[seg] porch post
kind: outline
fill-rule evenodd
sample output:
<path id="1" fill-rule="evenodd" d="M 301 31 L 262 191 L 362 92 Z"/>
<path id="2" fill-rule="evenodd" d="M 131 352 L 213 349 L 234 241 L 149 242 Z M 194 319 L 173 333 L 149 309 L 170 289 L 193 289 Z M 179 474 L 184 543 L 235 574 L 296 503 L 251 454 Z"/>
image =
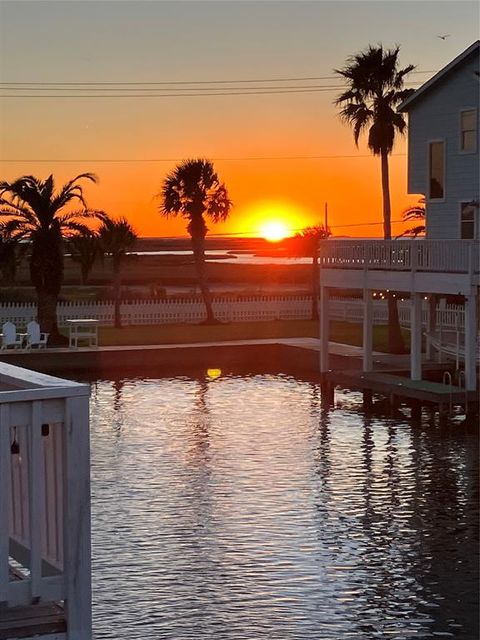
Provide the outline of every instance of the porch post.
<path id="1" fill-rule="evenodd" d="M 467 390 L 475 390 L 477 385 L 476 374 L 476 366 L 477 342 L 478 337 L 477 332 L 476 303 L 475 295 L 469 295 L 465 297 L 465 313 L 464 320 L 465 342 L 464 346 L 465 350 L 465 385 Z"/>
<path id="2" fill-rule="evenodd" d="M 329 365 L 328 343 L 329 339 L 329 291 L 327 287 L 321 285 L 320 290 L 320 372 L 324 372 L 328 371 Z"/>
<path id="3" fill-rule="evenodd" d="M 367 372 L 373 369 L 372 351 L 373 347 L 373 323 L 372 302 L 371 291 L 368 289 L 364 289 L 363 292 L 363 365 L 363 371 Z"/>
<path id="4" fill-rule="evenodd" d="M 64 481 L 64 564 L 66 599 L 67 635 L 68 640 L 90 640 L 92 636 L 91 597 L 91 555 L 90 532 L 90 460 L 89 437 L 89 403 L 88 396 L 79 396 L 66 399 L 66 417 L 64 427 L 65 476 Z"/>
<path id="5" fill-rule="evenodd" d="M 437 305 L 436 297 L 433 293 L 428 298 L 427 330 L 426 341 L 426 356 L 427 360 L 432 360 L 432 345 L 430 336 L 435 332 L 436 328 L 436 303 Z"/>
<path id="6" fill-rule="evenodd" d="M 422 356 L 421 350 L 422 342 L 422 296 L 417 293 L 411 293 L 411 300 L 410 321 L 411 359 L 411 380 L 422 380 L 422 364 L 421 360 Z"/>

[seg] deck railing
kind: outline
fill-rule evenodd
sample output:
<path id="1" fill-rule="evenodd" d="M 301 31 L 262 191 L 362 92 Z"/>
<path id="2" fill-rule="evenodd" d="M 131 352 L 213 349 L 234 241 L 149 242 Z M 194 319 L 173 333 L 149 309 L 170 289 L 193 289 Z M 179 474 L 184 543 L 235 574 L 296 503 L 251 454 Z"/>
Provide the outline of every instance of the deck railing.
<path id="1" fill-rule="evenodd" d="M 66 606 L 67 638 L 91 638 L 89 446 L 88 386 L 36 373 L 1 363 L 0 372 L 0 607 L 33 606 L 37 604 L 63 601 Z"/>
<path id="2" fill-rule="evenodd" d="M 472 240 L 382 240 L 360 239 L 358 240 L 325 240 L 320 242 L 320 262 L 323 267 L 330 268 L 355 269 L 369 269 L 407 271 L 419 271 L 453 273 L 480 273 L 480 242 Z"/>

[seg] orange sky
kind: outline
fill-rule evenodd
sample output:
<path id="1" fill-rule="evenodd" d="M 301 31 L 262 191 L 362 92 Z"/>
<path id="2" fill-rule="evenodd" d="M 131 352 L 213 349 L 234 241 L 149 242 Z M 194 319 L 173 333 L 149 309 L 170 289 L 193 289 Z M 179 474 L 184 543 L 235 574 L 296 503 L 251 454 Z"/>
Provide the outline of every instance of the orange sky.
<path id="1" fill-rule="evenodd" d="M 381 39 L 386 46 L 401 43 L 400 65 L 416 64 L 418 73 L 406 84 L 418 86 L 477 38 L 479 10 L 476 2 L 236 2 L 67 2 L 26 2 L 0 2 L 0 96 L 0 178 L 9 180 L 28 173 L 44 178 L 53 172 L 59 184 L 84 171 L 97 173 L 100 183 L 85 188 L 89 205 L 129 219 L 141 236 L 175 236 L 185 234 L 185 221 L 160 218 L 155 195 L 177 159 L 204 157 L 212 160 L 235 205 L 227 223 L 211 226 L 211 233 L 245 233 L 256 235 L 265 220 L 281 218 L 294 230 L 323 220 L 324 201 L 328 201 L 330 226 L 335 235 L 381 235 L 382 208 L 379 159 L 369 156 L 364 140 L 356 150 L 350 129 L 341 123 L 333 103 L 340 90 L 332 69 L 342 66 L 348 56 Z M 286 94 L 165 97 L 125 97 L 131 86 L 115 97 L 100 97 L 109 83 L 168 83 L 172 92 L 180 80 L 198 88 L 202 82 L 249 80 L 275 79 L 319 77 L 313 84 L 322 87 L 318 92 Z M 400 138 L 391 157 L 392 220 L 398 220 L 404 208 L 419 198 L 407 195 L 406 142 Z M 11 98 L 11 82 L 100 83 L 96 97 L 80 97 L 81 89 L 72 98 L 58 98 L 65 87 L 45 89 L 42 99 L 30 89 Z M 290 156 L 328 156 L 321 159 L 293 160 Z M 451 31 L 452 37 L 439 41 L 437 34 Z M 393 233 L 399 233 L 405 226 L 394 224 Z M 258 157 L 285 158 L 280 160 L 253 160 Z M 405 11 L 405 5 L 415 6 L 415 12 Z M 345 226 L 375 222 L 373 226 Z M 22 31 L 22 47 L 16 40 Z"/>

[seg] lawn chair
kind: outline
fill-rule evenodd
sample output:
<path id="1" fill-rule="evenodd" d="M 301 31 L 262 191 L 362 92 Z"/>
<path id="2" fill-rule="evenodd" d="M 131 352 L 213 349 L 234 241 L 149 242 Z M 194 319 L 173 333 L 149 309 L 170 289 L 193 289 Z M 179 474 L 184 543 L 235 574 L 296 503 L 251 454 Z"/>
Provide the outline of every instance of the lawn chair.
<path id="1" fill-rule="evenodd" d="M 5 322 L 2 327 L 2 340 L 1 349 L 7 349 L 9 348 L 18 349 L 22 348 L 23 344 L 23 336 L 17 333 L 15 324 L 11 322 Z"/>
<path id="2" fill-rule="evenodd" d="M 27 339 L 26 348 L 30 349 L 37 346 L 38 349 L 47 347 L 47 342 L 49 333 L 44 333 L 40 331 L 40 325 L 36 321 L 32 321 L 27 324 Z"/>

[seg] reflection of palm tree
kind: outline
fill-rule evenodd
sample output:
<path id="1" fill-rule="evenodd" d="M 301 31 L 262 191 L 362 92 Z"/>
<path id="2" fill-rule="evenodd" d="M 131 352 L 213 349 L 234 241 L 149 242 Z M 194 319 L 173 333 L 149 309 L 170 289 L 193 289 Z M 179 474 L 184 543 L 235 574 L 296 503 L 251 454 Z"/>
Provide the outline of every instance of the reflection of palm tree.
<path id="1" fill-rule="evenodd" d="M 91 172 L 76 176 L 66 184 L 55 194 L 53 174 L 43 181 L 33 176 L 24 176 L 12 182 L 0 181 L 0 216 L 8 218 L 9 232 L 20 233 L 31 241 L 30 276 L 37 295 L 38 318 L 42 331 L 50 334 L 50 343 L 63 342 L 58 330 L 56 312 L 58 298 L 63 280 L 64 259 L 63 246 L 63 236 L 68 236 L 88 229 L 85 223 L 88 219 L 103 217 L 100 212 L 88 209 L 84 199 L 82 187 L 77 183 L 84 178 L 96 183 L 96 178 Z M 79 202 L 83 208 L 78 211 L 65 212 L 65 208 L 75 201 Z"/>
<path id="2" fill-rule="evenodd" d="M 336 104 L 341 107 L 340 116 L 353 127 L 354 139 L 357 146 L 361 134 L 368 128 L 368 147 L 374 155 L 379 155 L 381 159 L 384 236 L 386 240 L 391 240 L 391 211 L 388 158 L 393 149 L 396 132 L 403 134 L 407 126 L 404 117 L 397 109 L 398 105 L 412 93 L 414 89 L 404 89 L 404 77 L 416 67 L 409 65 L 402 69 L 398 69 L 399 46 L 386 50 L 380 45 L 376 47 L 370 46 L 365 50 L 349 58 L 346 65 L 341 69 L 335 71 L 347 81 L 348 89 L 337 97 Z M 404 346 L 398 316 L 398 311 L 395 299 L 389 295 L 389 348 L 391 352 L 404 351 Z"/>
<path id="3" fill-rule="evenodd" d="M 303 229 L 292 238 L 289 243 L 296 255 L 299 255 L 312 258 L 312 311 L 311 320 L 318 320 L 319 274 L 318 262 L 319 258 L 319 244 L 320 240 L 328 238 L 330 234 L 329 229 L 321 225 L 315 225 Z"/>
<path id="4" fill-rule="evenodd" d="M 137 236 L 133 228 L 125 218 L 121 218 L 117 220 L 106 218 L 98 233 L 102 253 L 111 256 L 114 276 L 114 302 L 115 300 L 114 323 L 116 328 L 120 328 L 121 324 L 120 303 L 122 268 L 128 249 L 132 248 L 135 243 Z"/>
<path id="5" fill-rule="evenodd" d="M 165 216 L 182 216 L 188 220 L 187 230 L 191 237 L 192 247 L 197 276 L 207 313 L 207 324 L 216 322 L 213 312 L 209 288 L 208 289 L 205 261 L 205 238 L 208 231 L 205 221 L 204 216 L 208 216 L 214 223 L 224 221 L 228 217 L 232 204 L 228 197 L 225 185 L 220 182 L 211 162 L 207 160 L 199 159 L 195 160 L 187 160 L 178 165 L 165 179 L 161 195 L 163 201 L 160 210 L 161 214 Z"/>

